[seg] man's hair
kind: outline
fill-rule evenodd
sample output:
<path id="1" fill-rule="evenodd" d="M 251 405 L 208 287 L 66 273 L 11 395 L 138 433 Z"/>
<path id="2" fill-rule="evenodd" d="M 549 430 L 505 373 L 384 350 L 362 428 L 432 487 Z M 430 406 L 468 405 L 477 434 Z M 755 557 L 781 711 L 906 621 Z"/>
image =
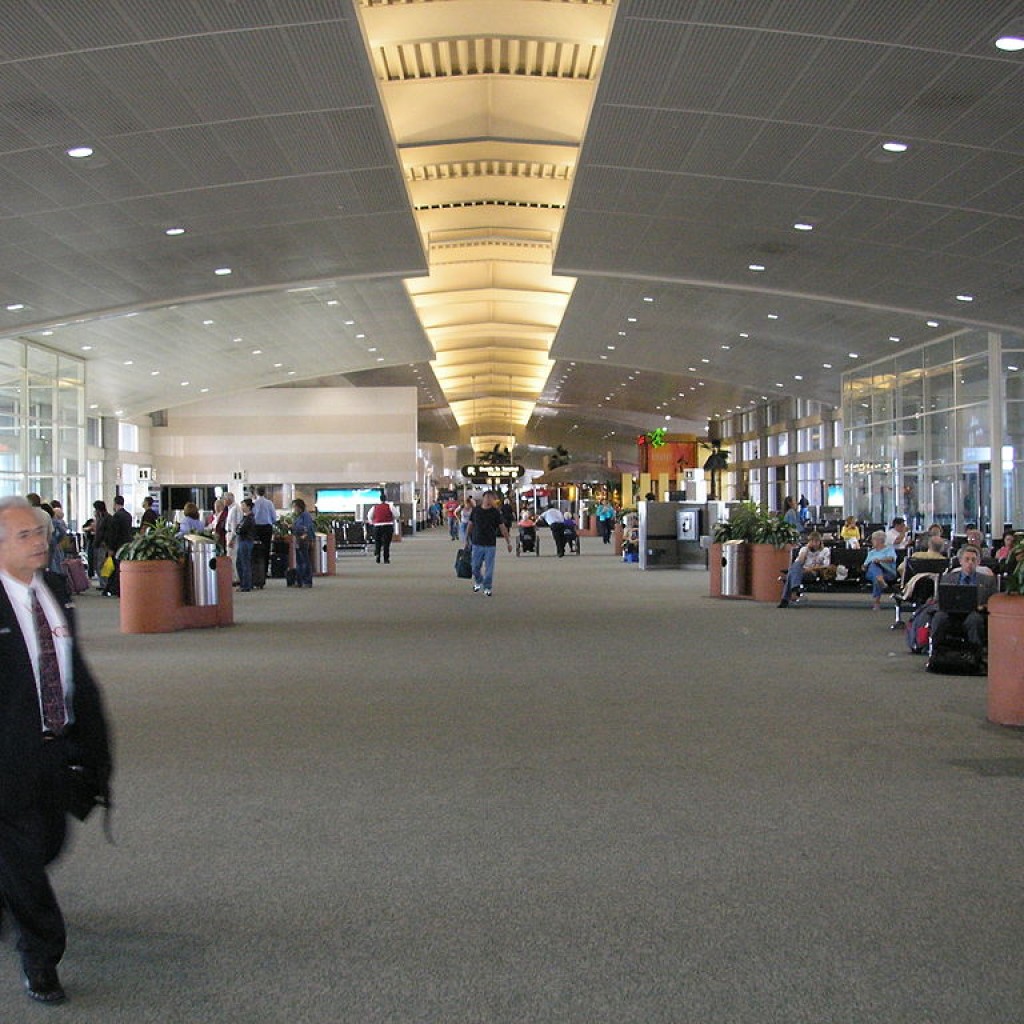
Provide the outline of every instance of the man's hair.
<path id="1" fill-rule="evenodd" d="M 981 552 L 979 548 L 972 544 L 967 544 L 962 547 L 959 553 L 960 556 L 969 552 L 973 552 L 980 562 L 981 556 Z"/>
<path id="2" fill-rule="evenodd" d="M 148 507 L 152 506 L 154 500 L 150 495 L 144 498 L 142 503 L 144 507 Z"/>
<path id="3" fill-rule="evenodd" d="M 257 496 L 265 496 L 265 487 L 261 486 L 257 486 L 255 489 Z"/>
<path id="4" fill-rule="evenodd" d="M 116 495 L 113 500 L 113 504 L 119 506 L 123 506 L 125 502 L 124 501 L 124 497 L 120 495 Z"/>
<path id="5" fill-rule="evenodd" d="M 11 495 L 0 498 L 0 540 L 6 539 L 6 528 L 4 524 L 4 515 L 8 510 L 15 509 L 33 508 L 32 504 L 24 497 L 15 495 Z"/>
<path id="6" fill-rule="evenodd" d="M 928 543 L 928 550 L 938 553 L 942 553 L 945 546 L 944 538 L 940 535 L 933 535 L 935 534 L 929 536 Z"/>

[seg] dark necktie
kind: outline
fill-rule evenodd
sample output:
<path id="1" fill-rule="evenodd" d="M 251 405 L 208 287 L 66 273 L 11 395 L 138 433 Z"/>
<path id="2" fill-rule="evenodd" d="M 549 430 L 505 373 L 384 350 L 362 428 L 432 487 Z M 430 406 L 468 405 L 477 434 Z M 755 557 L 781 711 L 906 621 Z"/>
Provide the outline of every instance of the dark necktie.
<path id="1" fill-rule="evenodd" d="M 45 730 L 58 734 L 62 732 L 66 723 L 66 712 L 63 688 L 52 630 L 35 590 L 31 589 L 32 603 L 38 640 L 38 661 L 43 724 Z"/>

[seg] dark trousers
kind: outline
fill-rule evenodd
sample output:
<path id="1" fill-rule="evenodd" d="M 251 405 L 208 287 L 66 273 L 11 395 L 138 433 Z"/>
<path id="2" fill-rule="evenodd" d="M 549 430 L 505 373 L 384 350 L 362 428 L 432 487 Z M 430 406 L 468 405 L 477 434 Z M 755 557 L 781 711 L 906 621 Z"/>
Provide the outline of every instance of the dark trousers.
<path id="1" fill-rule="evenodd" d="M 40 801 L 11 819 L 0 817 L 0 895 L 19 932 L 17 946 L 24 967 L 28 969 L 55 967 L 64 955 L 66 939 L 64 919 L 45 869 L 62 851 L 66 833 L 66 791 L 64 787 L 64 775 L 67 758 L 64 741 L 59 739 L 43 742 L 43 774 Z"/>
<path id="2" fill-rule="evenodd" d="M 373 529 L 374 537 L 374 551 L 377 562 L 380 562 L 383 556 L 384 563 L 389 563 L 390 559 L 390 552 L 391 544 L 394 532 L 394 527 L 391 523 L 387 524 L 375 525 Z"/>
<path id="3" fill-rule="evenodd" d="M 981 612 L 975 611 L 965 614 L 937 611 L 932 618 L 930 633 L 932 645 L 939 645 L 951 633 L 962 633 L 969 642 L 979 647 L 984 647 L 987 640 L 987 625 L 985 617 Z"/>
<path id="4" fill-rule="evenodd" d="M 566 543 L 565 528 L 565 524 L 560 522 L 556 522 L 549 525 L 556 548 L 556 553 L 559 558 L 564 555 Z"/>

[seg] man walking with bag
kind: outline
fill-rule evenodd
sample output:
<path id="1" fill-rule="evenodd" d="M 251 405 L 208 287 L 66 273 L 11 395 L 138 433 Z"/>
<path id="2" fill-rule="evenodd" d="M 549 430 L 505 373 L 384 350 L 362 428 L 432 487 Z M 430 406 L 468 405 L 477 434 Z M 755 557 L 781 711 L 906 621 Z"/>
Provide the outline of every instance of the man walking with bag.
<path id="1" fill-rule="evenodd" d="M 507 542 L 508 552 L 512 552 L 512 543 L 500 510 L 496 505 L 497 495 L 494 491 L 487 491 L 483 494 L 481 503 L 473 508 L 467 528 L 467 542 L 471 547 L 473 586 L 474 593 L 483 591 L 484 596 L 492 597 L 492 589 L 497 537 L 500 533 Z"/>

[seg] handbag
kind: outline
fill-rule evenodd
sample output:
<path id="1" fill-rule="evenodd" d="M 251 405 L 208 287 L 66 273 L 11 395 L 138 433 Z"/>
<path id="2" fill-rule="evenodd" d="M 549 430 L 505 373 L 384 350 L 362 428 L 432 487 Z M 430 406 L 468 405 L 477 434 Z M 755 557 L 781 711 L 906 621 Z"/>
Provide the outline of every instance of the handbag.
<path id="1" fill-rule="evenodd" d="M 472 578 L 471 554 L 469 550 L 465 548 L 460 548 L 456 554 L 455 562 L 454 564 L 456 576 L 462 579 L 468 579 Z"/>
<path id="2" fill-rule="evenodd" d="M 107 786 L 101 777 L 101 773 L 90 767 L 75 764 L 67 766 L 67 811 L 80 821 L 85 821 L 97 806 L 109 809 L 111 805 Z"/>
<path id="3" fill-rule="evenodd" d="M 110 578 L 114 573 L 114 569 L 115 569 L 113 557 L 108 554 L 101 567 L 99 574 L 101 578 Z"/>

